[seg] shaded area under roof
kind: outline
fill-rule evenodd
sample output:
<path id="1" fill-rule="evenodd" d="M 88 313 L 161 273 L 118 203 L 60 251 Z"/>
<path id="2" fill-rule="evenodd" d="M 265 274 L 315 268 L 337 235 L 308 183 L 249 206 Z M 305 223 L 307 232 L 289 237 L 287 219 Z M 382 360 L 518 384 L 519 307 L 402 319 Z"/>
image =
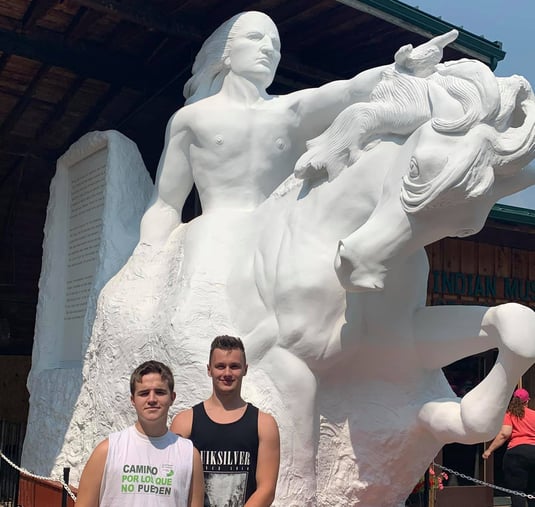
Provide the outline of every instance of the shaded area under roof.
<path id="1" fill-rule="evenodd" d="M 56 160 L 75 141 L 88 131 L 117 129 L 137 143 L 150 173 L 154 175 L 162 147 L 167 120 L 183 103 L 182 88 L 189 76 L 193 60 L 204 39 L 222 22 L 241 10 L 260 10 L 271 16 L 279 28 L 282 42 L 282 59 L 271 93 L 283 93 L 353 76 L 363 70 L 391 62 L 396 49 L 406 44 L 419 45 L 433 35 L 450 30 L 452 25 L 395 0 L 291 0 L 202 0 L 33 0 L 0 0 L 0 317 L 9 323 L 9 334 L 0 338 L 0 353 L 31 353 L 38 281 L 41 265 L 41 249 L 49 186 Z M 444 51 L 446 60 L 475 56 L 492 67 L 504 56 L 500 43 L 487 41 L 461 29 L 458 41 Z M 191 206 L 185 210 L 190 217 L 194 212 Z"/>

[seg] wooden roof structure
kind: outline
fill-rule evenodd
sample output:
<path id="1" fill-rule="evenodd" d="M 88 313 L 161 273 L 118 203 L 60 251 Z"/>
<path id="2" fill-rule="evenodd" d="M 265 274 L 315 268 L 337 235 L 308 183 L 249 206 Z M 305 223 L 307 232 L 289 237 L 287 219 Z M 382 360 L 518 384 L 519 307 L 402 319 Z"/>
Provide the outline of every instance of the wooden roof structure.
<path id="1" fill-rule="evenodd" d="M 282 44 L 282 58 L 271 93 L 282 93 L 352 76 L 365 69 L 391 62 L 396 49 L 407 43 L 420 44 L 433 35 L 447 31 L 454 26 L 395 0 L 150 0 L 0 0 L 0 354 L 30 354 L 41 264 L 41 249 L 49 186 L 57 160 L 73 142 L 89 131 L 116 129 L 135 141 L 153 177 L 162 147 L 166 121 L 183 103 L 182 88 L 189 76 L 194 57 L 206 37 L 223 21 L 243 10 L 260 10 L 271 16 L 279 28 Z M 499 42 L 492 42 L 462 30 L 459 39 L 445 54 L 445 59 L 478 58 L 493 68 L 505 55 Z"/>

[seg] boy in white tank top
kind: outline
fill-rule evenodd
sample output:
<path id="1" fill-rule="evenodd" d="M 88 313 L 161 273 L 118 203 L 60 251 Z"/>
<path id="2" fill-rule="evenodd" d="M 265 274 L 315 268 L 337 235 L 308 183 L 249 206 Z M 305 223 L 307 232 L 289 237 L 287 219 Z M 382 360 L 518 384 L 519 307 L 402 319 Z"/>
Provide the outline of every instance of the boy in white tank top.
<path id="1" fill-rule="evenodd" d="M 176 396 L 172 371 L 165 365 L 157 361 L 147 361 L 134 370 L 130 380 L 131 400 L 137 415 L 137 421 L 133 426 L 112 434 L 95 448 L 85 467 L 81 477 L 76 505 L 82 507 L 203 507 L 204 487 L 202 466 L 199 452 L 194 448 L 191 441 L 169 432 L 167 425 L 168 412 Z"/>

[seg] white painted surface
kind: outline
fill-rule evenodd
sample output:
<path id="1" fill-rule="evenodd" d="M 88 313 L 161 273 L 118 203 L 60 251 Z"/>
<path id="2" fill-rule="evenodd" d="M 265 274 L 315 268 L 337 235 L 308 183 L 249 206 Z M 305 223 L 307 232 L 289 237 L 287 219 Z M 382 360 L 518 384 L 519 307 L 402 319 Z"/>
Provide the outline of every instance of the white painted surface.
<path id="1" fill-rule="evenodd" d="M 425 307 L 428 266 L 423 246 L 442 237 L 478 231 L 495 200 L 535 182 L 534 173 L 520 169 L 535 155 L 535 102 L 529 85 L 519 77 L 499 81 L 476 62 L 437 66 L 441 51 L 428 44 L 421 52 L 405 48 L 396 54 L 397 65 L 369 71 L 351 80 L 276 98 L 265 94 L 278 60 L 278 37 L 272 21 L 257 13 L 242 15 L 212 85 L 198 87 L 205 99 L 189 88 L 194 98 L 170 120 L 153 196 L 142 222 L 140 242 L 122 269 L 102 288 L 83 367 L 83 381 L 75 405 L 73 392 L 47 406 L 32 393 L 32 413 L 39 426 L 29 428 L 24 465 L 42 472 L 55 459 L 55 471 L 68 464 L 75 482 L 92 448 L 111 431 L 129 426 L 134 415 L 129 408 L 128 378 L 134 366 L 152 357 L 172 365 L 176 378 L 177 410 L 190 406 L 210 394 L 205 369 L 209 345 L 215 335 L 229 333 L 244 338 L 250 369 L 244 385 L 246 398 L 275 415 L 282 431 L 282 460 L 276 505 L 399 507 L 442 444 L 454 441 L 469 443 L 491 438 L 498 429 L 514 384 L 535 358 L 535 312 L 514 303 L 497 307 Z M 440 368 L 460 358 L 496 347 L 501 351 L 489 376 L 461 400 L 455 397 Z M 205 213 L 187 225 L 179 222 L 183 201 L 195 180 Z M 101 260 L 117 265 L 122 247 Z M 44 383 L 61 379 L 61 372 L 46 372 Z M 305 140 L 321 134 L 332 123 L 331 128 L 305 149 Z M 422 107 L 405 107 L 419 96 Z M 53 432 L 51 421 L 64 409 Z M 133 221 L 127 229 L 138 232 Z"/>
<path id="2" fill-rule="evenodd" d="M 23 465 L 40 474 L 48 475 L 54 469 L 59 476 L 63 472 L 53 464 L 67 462 L 77 449 L 70 450 L 65 434 L 81 388 L 83 359 L 90 339 L 98 294 L 107 281 L 123 266 L 138 241 L 139 221 L 152 191 L 152 183 L 135 144 L 117 131 L 88 133 L 73 145 L 58 161 L 56 173 L 51 183 L 50 196 L 44 234 L 42 269 L 39 284 L 39 294 L 31 371 L 28 381 L 30 396 L 30 410 L 22 460 Z M 84 185 L 83 196 L 76 192 L 79 185 Z"/>

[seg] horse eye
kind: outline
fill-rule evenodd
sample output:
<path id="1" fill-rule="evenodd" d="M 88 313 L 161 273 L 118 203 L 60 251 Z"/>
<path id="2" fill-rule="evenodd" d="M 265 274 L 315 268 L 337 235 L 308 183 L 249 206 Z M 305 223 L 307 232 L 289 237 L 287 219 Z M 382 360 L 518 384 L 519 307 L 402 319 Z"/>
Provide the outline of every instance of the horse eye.
<path id="1" fill-rule="evenodd" d="M 409 168 L 409 175 L 411 178 L 415 178 L 419 177 L 420 173 L 418 165 L 417 160 L 413 158 L 411 158 Z"/>

